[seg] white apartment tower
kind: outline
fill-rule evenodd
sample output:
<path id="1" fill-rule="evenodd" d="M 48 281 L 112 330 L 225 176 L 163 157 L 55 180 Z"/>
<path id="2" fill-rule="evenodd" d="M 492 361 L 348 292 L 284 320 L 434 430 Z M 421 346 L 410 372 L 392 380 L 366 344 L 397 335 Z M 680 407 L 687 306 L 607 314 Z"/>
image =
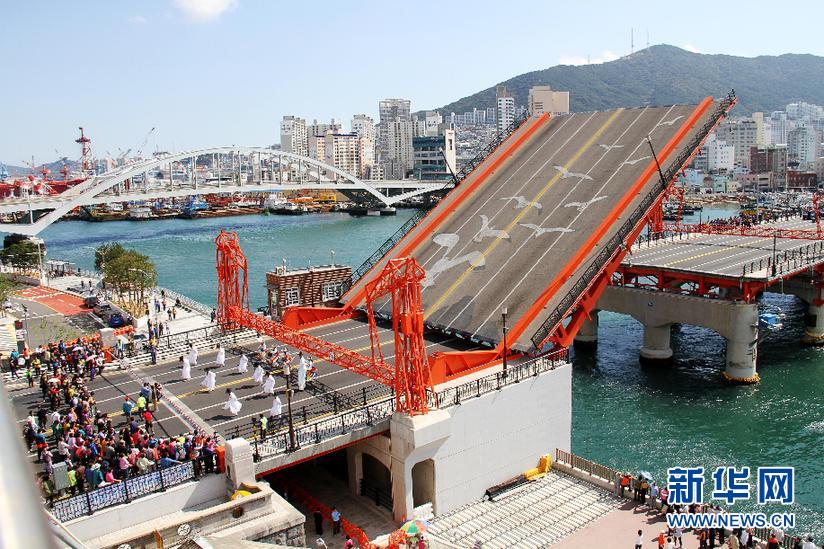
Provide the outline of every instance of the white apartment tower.
<path id="1" fill-rule="evenodd" d="M 497 131 L 502 132 L 514 122 L 515 116 L 515 101 L 514 97 L 510 95 L 504 86 L 498 86 L 496 89 L 496 111 Z"/>
<path id="2" fill-rule="evenodd" d="M 378 144 L 379 160 L 383 167 L 385 179 L 403 179 L 413 167 L 413 140 L 414 126 L 411 117 L 411 101 L 406 99 L 396 99 L 392 98 L 379 101 L 379 109 L 380 121 L 378 135 Z"/>
<path id="3" fill-rule="evenodd" d="M 281 122 L 280 129 L 280 144 L 283 151 L 303 156 L 308 156 L 308 151 L 307 128 L 305 119 L 289 115 L 291 116 L 284 116 Z"/>

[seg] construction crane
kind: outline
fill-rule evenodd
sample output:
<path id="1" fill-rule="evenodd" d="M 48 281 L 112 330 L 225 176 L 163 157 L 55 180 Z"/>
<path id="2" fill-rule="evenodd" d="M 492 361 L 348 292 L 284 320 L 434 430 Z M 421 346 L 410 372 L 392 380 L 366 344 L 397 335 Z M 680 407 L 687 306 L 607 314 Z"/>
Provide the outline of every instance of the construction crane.
<path id="1" fill-rule="evenodd" d="M 153 126 L 145 136 L 142 142 L 138 148 L 136 149 L 136 153 L 138 156 L 142 156 L 144 148 L 146 147 L 148 141 L 150 136 L 152 135 L 156 128 L 154 127 Z"/>
<path id="2" fill-rule="evenodd" d="M 92 166 L 92 162 L 91 139 L 84 134 L 84 128 L 79 126 L 80 133 L 80 137 L 74 141 L 81 145 L 81 172 L 85 175 L 92 175 L 94 171 Z"/>

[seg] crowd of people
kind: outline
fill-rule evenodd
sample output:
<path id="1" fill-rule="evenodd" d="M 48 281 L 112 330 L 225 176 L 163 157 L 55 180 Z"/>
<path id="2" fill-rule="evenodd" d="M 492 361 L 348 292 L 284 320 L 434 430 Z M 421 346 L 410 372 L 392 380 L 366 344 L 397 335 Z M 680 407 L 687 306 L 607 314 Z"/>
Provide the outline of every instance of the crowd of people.
<path id="1" fill-rule="evenodd" d="M 39 372 L 42 403 L 31 410 L 24 424 L 23 435 L 29 449 L 35 451 L 37 462 L 43 465 L 38 480 L 44 498 L 51 503 L 58 497 L 65 494 L 72 495 L 123 481 L 134 475 L 174 465 L 187 460 L 194 460 L 196 477 L 216 469 L 217 440 L 198 432 L 162 437 L 155 432 L 155 413 L 163 392 L 160 384 L 144 382 L 134 397 L 125 396 L 120 411 L 108 413 L 101 410 L 89 385 L 103 368 L 102 349 L 98 340 L 88 340 L 67 345 L 63 342 L 40 347 L 26 357 L 26 371 Z"/>
<path id="2" fill-rule="evenodd" d="M 644 473 L 634 476 L 629 473 L 622 473 L 615 481 L 617 490 L 621 496 L 631 496 L 636 502 L 664 515 L 668 513 L 713 514 L 720 514 L 725 512 L 720 506 L 712 504 L 693 504 L 687 505 L 669 504 L 669 492 L 666 485 L 659 487 L 649 475 Z M 702 528 L 694 530 L 694 534 L 698 539 L 700 549 L 711 549 L 717 547 L 728 547 L 732 549 L 779 549 L 785 546 L 785 533 L 780 529 L 772 529 L 767 539 L 756 541 L 752 528 L 737 528 L 728 533 L 724 528 Z M 657 549 L 680 549 L 683 545 L 684 530 L 680 527 L 662 529 L 656 537 Z M 796 536 L 792 540 L 792 549 L 820 549 L 815 544 L 811 535 L 804 538 Z M 649 546 L 644 543 L 644 531 L 639 529 L 635 544 L 635 549 L 642 549 Z"/>

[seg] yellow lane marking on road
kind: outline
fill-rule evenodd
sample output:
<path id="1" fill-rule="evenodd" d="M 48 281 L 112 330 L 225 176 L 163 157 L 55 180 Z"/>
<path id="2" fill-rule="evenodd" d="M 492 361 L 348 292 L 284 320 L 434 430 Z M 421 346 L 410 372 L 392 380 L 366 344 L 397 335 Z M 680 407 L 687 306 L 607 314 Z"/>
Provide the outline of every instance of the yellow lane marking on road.
<path id="1" fill-rule="evenodd" d="M 587 141 L 580 147 L 564 166 L 564 170 L 569 170 L 572 166 L 596 141 L 602 134 L 625 109 L 618 109 L 609 117 Z M 524 216 L 533 208 L 533 204 L 539 201 L 561 178 L 562 172 L 558 171 L 546 184 L 536 196 L 519 213 L 503 231 L 509 233 Z M 424 318 L 428 318 L 464 281 L 475 268 L 471 266 L 464 270 L 446 290 L 429 308 L 424 314 Z M 485 258 L 497 247 L 501 240 L 497 238 L 482 252 Z"/>
<path id="2" fill-rule="evenodd" d="M 688 261 L 731 250 L 731 247 L 721 247 L 721 248 L 707 252 L 705 252 L 684 258 L 663 264 L 664 267 L 669 267 L 679 263 L 682 263 Z M 770 241 L 773 239 L 768 238 L 757 240 L 748 244 L 750 246 L 761 243 Z"/>

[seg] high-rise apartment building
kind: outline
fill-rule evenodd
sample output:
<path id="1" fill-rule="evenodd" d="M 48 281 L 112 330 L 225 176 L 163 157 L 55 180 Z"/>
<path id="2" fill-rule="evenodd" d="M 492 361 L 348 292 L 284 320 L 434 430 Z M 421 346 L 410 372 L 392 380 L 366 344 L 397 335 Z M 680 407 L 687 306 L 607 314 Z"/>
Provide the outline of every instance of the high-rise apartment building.
<path id="1" fill-rule="evenodd" d="M 361 156 L 360 139 L 356 133 L 336 133 L 330 130 L 324 136 L 325 144 L 324 153 L 326 162 L 331 165 L 345 172 L 358 178 L 362 177 L 360 154 Z"/>
<path id="2" fill-rule="evenodd" d="M 384 175 L 387 179 L 403 179 L 413 169 L 413 149 L 412 142 L 414 130 L 413 122 L 411 118 L 411 101 L 404 99 L 387 99 L 379 102 L 379 110 L 380 120 L 378 132 L 378 145 L 379 161 L 383 167 Z"/>
<path id="3" fill-rule="evenodd" d="M 743 119 L 741 120 L 729 120 L 724 122 L 719 125 L 716 131 L 717 138 L 735 147 L 735 162 L 737 166 L 745 167 L 749 167 L 750 157 L 750 148 L 756 146 L 757 131 L 756 122 L 751 119 Z"/>
<path id="4" fill-rule="evenodd" d="M 515 116 L 515 98 L 509 94 L 505 86 L 498 86 L 496 89 L 496 126 L 498 131 L 502 132 L 514 122 Z"/>
<path id="5" fill-rule="evenodd" d="M 308 156 L 308 146 L 306 121 L 301 118 L 293 116 L 284 116 L 281 122 L 280 129 L 280 144 L 283 151 L 303 156 Z"/>
<path id="6" fill-rule="evenodd" d="M 376 137 L 376 129 L 374 121 L 371 117 L 365 114 L 358 114 L 353 117 L 351 124 L 351 128 L 352 132 L 356 133 L 359 137 L 371 140 L 374 144 Z"/>
<path id="7" fill-rule="evenodd" d="M 707 171 L 732 173 L 735 166 L 735 147 L 719 139 L 712 133 L 708 138 L 704 147 L 704 151 L 706 155 Z"/>
<path id="8" fill-rule="evenodd" d="M 821 137 L 818 131 L 809 125 L 803 124 L 789 131 L 787 144 L 789 158 L 797 162 L 800 169 L 804 170 L 814 164 L 820 153 Z"/>
<path id="9" fill-rule="evenodd" d="M 528 110 L 533 116 L 537 116 L 547 112 L 552 115 L 569 113 L 569 92 L 557 91 L 553 91 L 550 86 L 533 86 L 528 93 Z"/>
<path id="10" fill-rule="evenodd" d="M 787 144 L 787 135 L 789 130 L 788 117 L 786 112 L 782 111 L 773 111 L 769 117 L 770 133 L 770 138 L 771 144 Z"/>

